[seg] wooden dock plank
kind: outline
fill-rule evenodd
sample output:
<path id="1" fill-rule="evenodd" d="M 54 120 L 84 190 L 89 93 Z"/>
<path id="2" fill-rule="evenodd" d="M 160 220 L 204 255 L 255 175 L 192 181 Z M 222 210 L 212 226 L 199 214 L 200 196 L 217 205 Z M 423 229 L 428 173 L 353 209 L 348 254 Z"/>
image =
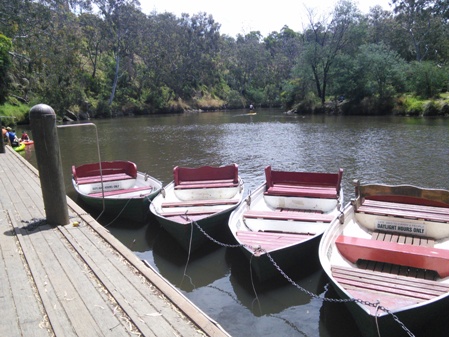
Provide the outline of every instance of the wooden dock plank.
<path id="1" fill-rule="evenodd" d="M 8 256 L 3 255 L 4 261 L 4 267 L 7 272 L 5 276 L 0 278 L 2 285 L 8 285 L 12 294 L 12 298 L 2 303 L 2 307 L 12 313 L 14 307 L 17 318 L 12 320 L 6 320 L 14 323 L 16 320 L 22 333 L 17 335 L 32 336 L 49 336 L 51 333 L 47 327 L 44 310 L 34 290 L 35 286 L 22 259 L 22 255 L 21 248 L 18 244 L 18 238 L 11 221 L 19 216 L 16 207 L 23 209 L 22 197 L 29 199 L 28 194 L 20 193 L 16 192 L 24 189 L 23 185 L 26 184 L 26 174 L 20 179 L 14 179 L 14 172 L 15 166 L 11 168 L 2 167 L 0 175 L 1 181 L 7 188 L 2 191 L 1 206 L 8 217 L 1 222 L 9 223 L 2 233 L 10 233 L 6 236 L 12 240 L 2 240 L 0 245 L 4 253 L 7 248 L 10 253 Z M 2 328 L 12 329 L 13 324 L 8 325 L 2 324 Z M 1 313 L 2 319 L 8 317 L 8 315 Z M 16 334 L 6 334 L 0 333 L 1 336 L 5 335 L 12 336 Z M 29 211 L 35 209 L 35 207 L 29 207 Z"/>
<path id="2" fill-rule="evenodd" d="M 37 302 L 31 289 L 26 271 L 23 266 L 17 246 L 17 241 L 9 221 L 6 210 L 0 211 L 0 231 L 8 236 L 8 240 L 3 240 L 0 246 L 0 297 L 2 301 L 0 308 L 0 316 L 3 322 L 9 322 L 9 324 L 0 324 L 0 336 L 20 336 L 23 332 L 28 333 L 34 330 L 38 332 L 44 332 L 39 336 L 49 336 L 45 329 L 43 331 L 39 329 L 39 325 L 43 320 L 43 314 L 38 306 Z M 24 314 L 19 316 L 18 312 L 23 312 Z"/>
<path id="3" fill-rule="evenodd" d="M 100 247 L 98 243 L 95 245 L 77 229 L 61 228 L 77 251 L 89 265 L 93 271 L 102 281 L 104 286 L 112 291 L 117 302 L 125 311 L 134 313 L 130 316 L 141 317 L 134 322 L 144 336 L 172 336 L 176 334 L 172 326 L 165 320 L 165 316 L 162 313 L 165 304 L 152 289 L 148 288 L 142 281 L 138 289 L 126 281 L 126 277 L 130 272 L 129 268 L 125 268 L 123 261 L 119 261 L 119 256 L 116 261 L 105 260 L 103 254 L 104 250 L 110 250 L 107 246 Z M 114 287 L 114 283 L 122 284 L 120 288 Z M 153 303 L 147 302 L 148 297 L 152 298 Z"/>
<path id="4" fill-rule="evenodd" d="M 65 249 L 64 239 L 56 229 L 51 229 L 55 235 L 51 237 L 47 235 L 38 235 L 41 233 L 33 233 L 31 240 L 36 252 L 40 259 L 52 257 L 52 263 L 45 262 L 45 271 L 47 275 L 59 275 L 47 280 L 47 289 L 50 283 L 57 297 L 59 307 L 66 313 L 69 318 L 71 324 L 71 328 L 77 336 L 82 336 L 86 334 L 116 336 L 125 336 L 130 334 L 127 328 L 120 324 L 120 319 L 114 315 L 114 306 L 105 296 L 101 296 L 101 287 L 94 285 L 89 277 L 90 271 L 83 266 L 81 260 L 77 258 L 75 252 Z M 88 297 L 88 302 L 84 301 Z"/>

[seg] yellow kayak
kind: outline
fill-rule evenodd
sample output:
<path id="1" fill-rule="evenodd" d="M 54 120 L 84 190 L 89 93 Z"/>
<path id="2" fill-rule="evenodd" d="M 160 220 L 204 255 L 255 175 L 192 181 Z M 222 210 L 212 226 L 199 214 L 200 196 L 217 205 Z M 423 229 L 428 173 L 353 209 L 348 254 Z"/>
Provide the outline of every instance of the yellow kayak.
<path id="1" fill-rule="evenodd" d="M 24 150 L 26 146 L 25 143 L 22 143 L 19 145 L 12 148 L 17 152 L 22 151 Z"/>

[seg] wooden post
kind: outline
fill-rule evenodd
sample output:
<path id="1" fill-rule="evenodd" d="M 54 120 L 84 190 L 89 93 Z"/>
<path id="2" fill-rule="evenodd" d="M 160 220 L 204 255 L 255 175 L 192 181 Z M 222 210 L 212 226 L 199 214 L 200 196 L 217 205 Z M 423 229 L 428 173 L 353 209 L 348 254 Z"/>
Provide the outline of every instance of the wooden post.
<path id="1" fill-rule="evenodd" d="M 43 104 L 39 104 L 32 107 L 30 111 L 30 123 L 33 136 L 37 162 L 39 173 L 47 222 L 51 225 L 65 225 L 69 223 L 67 199 L 62 168 L 59 143 L 56 124 L 56 115 L 54 111 L 50 106 Z"/>
<path id="2" fill-rule="evenodd" d="M 0 142 L 0 153 L 5 153 L 4 143 L 3 130 L 2 128 L 2 134 Z M 3 129 L 3 126 L 2 127 Z"/>

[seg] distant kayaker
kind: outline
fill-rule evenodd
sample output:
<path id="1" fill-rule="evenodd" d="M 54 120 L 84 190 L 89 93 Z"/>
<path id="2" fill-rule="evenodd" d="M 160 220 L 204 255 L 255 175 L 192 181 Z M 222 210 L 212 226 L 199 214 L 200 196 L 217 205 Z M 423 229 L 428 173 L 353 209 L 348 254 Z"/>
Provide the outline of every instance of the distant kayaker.
<path id="1" fill-rule="evenodd" d="M 250 104 L 250 111 L 254 111 L 254 105 L 252 104 Z"/>
<path id="2" fill-rule="evenodd" d="M 22 142 L 23 141 L 28 141 L 30 140 L 28 135 L 24 130 L 21 137 Z"/>

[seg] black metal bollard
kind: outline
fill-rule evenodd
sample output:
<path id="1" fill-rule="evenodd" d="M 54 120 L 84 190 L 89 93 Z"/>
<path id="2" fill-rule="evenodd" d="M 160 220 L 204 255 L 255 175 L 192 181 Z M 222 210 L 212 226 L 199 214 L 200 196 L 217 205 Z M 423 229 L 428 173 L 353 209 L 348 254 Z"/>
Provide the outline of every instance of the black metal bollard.
<path id="1" fill-rule="evenodd" d="M 30 124 L 34 140 L 34 144 L 41 185 L 47 221 L 50 225 L 65 225 L 69 223 L 68 209 L 61 160 L 60 150 L 56 124 L 56 115 L 54 111 L 50 106 L 43 104 L 39 104 L 32 107 L 30 111 Z"/>

